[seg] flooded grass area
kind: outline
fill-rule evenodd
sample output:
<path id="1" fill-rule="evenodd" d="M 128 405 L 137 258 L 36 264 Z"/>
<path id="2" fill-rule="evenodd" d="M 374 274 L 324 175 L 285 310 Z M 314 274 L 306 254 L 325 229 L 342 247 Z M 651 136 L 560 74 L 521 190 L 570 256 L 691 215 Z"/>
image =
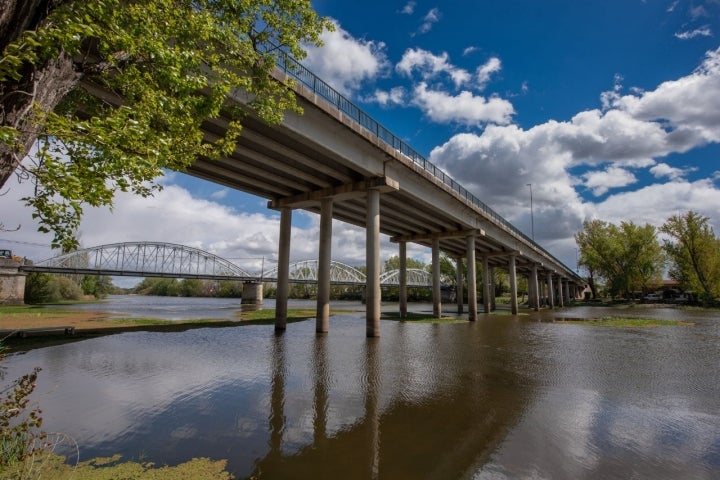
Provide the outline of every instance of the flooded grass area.
<path id="1" fill-rule="evenodd" d="M 670 326 L 691 326 L 695 323 L 686 321 L 662 319 L 625 317 L 619 317 L 609 316 L 611 317 L 591 318 L 556 318 L 553 322 L 558 323 L 574 324 L 594 326 L 617 327 L 647 327 Z"/>

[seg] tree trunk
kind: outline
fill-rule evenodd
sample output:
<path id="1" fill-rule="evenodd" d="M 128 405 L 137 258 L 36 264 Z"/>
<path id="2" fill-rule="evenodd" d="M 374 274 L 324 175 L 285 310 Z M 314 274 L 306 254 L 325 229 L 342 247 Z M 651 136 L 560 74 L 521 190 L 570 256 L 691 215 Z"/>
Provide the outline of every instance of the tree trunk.
<path id="1" fill-rule="evenodd" d="M 27 154 L 40 133 L 32 117 L 34 104 L 38 106 L 42 112 L 50 113 L 67 94 L 78 85 L 81 75 L 76 69 L 71 58 L 62 53 L 56 58 L 52 58 L 39 65 L 25 65 L 21 73 L 22 77 L 17 81 L 7 80 L 0 83 L 0 126 L 10 126 L 20 131 L 16 148 L 0 142 L 0 189 L 4 185 Z M 0 0 L 0 48 L 3 52 L 9 43 L 15 40 L 26 30 L 32 30 L 40 26 L 50 13 L 64 2 L 56 0 Z"/>

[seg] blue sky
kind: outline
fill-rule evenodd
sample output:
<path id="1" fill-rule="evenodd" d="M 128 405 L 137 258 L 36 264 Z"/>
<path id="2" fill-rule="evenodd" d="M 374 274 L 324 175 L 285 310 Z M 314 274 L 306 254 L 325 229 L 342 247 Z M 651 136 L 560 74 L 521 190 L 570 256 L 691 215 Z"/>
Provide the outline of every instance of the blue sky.
<path id="1" fill-rule="evenodd" d="M 325 47 L 311 49 L 303 63 L 524 231 L 530 234 L 529 186 L 533 187 L 535 239 L 569 266 L 575 267 L 576 252 L 573 237 L 586 219 L 598 218 L 616 223 L 625 220 L 659 226 L 670 215 L 693 209 L 709 217 L 717 232 L 720 225 L 720 167 L 716 166 L 720 151 L 720 0 L 498 1 L 365 1 L 315 0 L 316 11 L 334 20 L 337 29 L 324 35 Z M 163 239 L 206 249 L 243 263 L 262 257 L 272 260 L 277 250 L 277 215 L 266 209 L 266 201 L 173 172 L 164 181 L 167 188 L 152 200 L 119 196 L 114 212 L 90 210 L 80 232 L 86 246 L 117 241 Z M 37 233 L 27 212 L 20 210 L 3 215 L 6 226 L 22 223 L 21 231 L 1 234 L 3 239 L 21 242 L 9 246 L 35 258 L 46 256 L 48 239 Z M 364 262 L 364 231 L 335 221 L 333 257 L 358 266 Z M 294 216 L 292 258 L 300 259 L 317 257 L 317 216 L 299 213 Z M 8 203 L 27 187 L 17 185 L 0 203 Z M 424 261 L 430 257 L 426 249 L 414 248 L 409 254 Z M 397 255 L 396 247 L 383 239 L 383 256 Z"/>

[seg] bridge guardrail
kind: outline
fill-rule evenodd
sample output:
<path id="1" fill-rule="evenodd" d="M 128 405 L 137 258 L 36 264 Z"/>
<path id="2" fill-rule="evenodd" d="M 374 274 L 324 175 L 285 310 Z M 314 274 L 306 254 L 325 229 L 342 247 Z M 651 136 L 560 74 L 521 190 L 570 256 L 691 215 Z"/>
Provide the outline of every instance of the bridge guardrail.
<path id="1" fill-rule="evenodd" d="M 410 159 L 416 164 L 431 174 L 479 209 L 488 217 L 525 241 L 529 244 L 572 272 L 571 270 L 541 246 L 483 202 L 441 169 L 425 158 L 410 146 L 340 93 L 284 51 L 277 59 L 278 65 L 284 73 L 290 76 L 333 105 L 344 114 L 348 116 L 376 137 Z"/>

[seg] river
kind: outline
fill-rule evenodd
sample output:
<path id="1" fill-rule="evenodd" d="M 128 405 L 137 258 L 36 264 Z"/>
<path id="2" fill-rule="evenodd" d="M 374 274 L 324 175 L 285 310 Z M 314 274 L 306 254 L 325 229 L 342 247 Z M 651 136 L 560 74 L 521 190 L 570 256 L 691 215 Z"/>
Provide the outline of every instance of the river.
<path id="1" fill-rule="evenodd" d="M 317 337 L 314 319 L 290 324 L 285 334 L 276 336 L 271 325 L 195 329 L 183 332 L 128 332 L 10 355 L 4 362 L 3 382 L 42 366 L 34 400 L 43 410 L 44 430 L 66 434 L 78 442 L 81 460 L 120 453 L 124 458 L 174 465 L 198 456 L 228 460 L 228 469 L 238 478 L 457 479 L 720 478 L 720 312 L 671 309 L 629 309 L 621 313 L 633 316 L 683 319 L 695 325 L 646 328 L 597 327 L 553 322 L 554 317 L 597 317 L 607 313 L 601 308 L 576 307 L 538 313 L 483 315 L 475 323 L 429 324 L 382 321 L 380 339 L 366 339 L 364 313 L 342 313 L 331 317 L 329 334 Z M 104 304 L 85 307 L 148 317 L 165 310 L 168 318 L 229 318 L 238 311 L 237 300 L 167 299 L 148 297 L 115 297 Z M 359 303 L 334 302 L 333 308 L 351 311 L 361 308 Z M 431 305 L 413 305 L 413 309 L 431 310 Z"/>

